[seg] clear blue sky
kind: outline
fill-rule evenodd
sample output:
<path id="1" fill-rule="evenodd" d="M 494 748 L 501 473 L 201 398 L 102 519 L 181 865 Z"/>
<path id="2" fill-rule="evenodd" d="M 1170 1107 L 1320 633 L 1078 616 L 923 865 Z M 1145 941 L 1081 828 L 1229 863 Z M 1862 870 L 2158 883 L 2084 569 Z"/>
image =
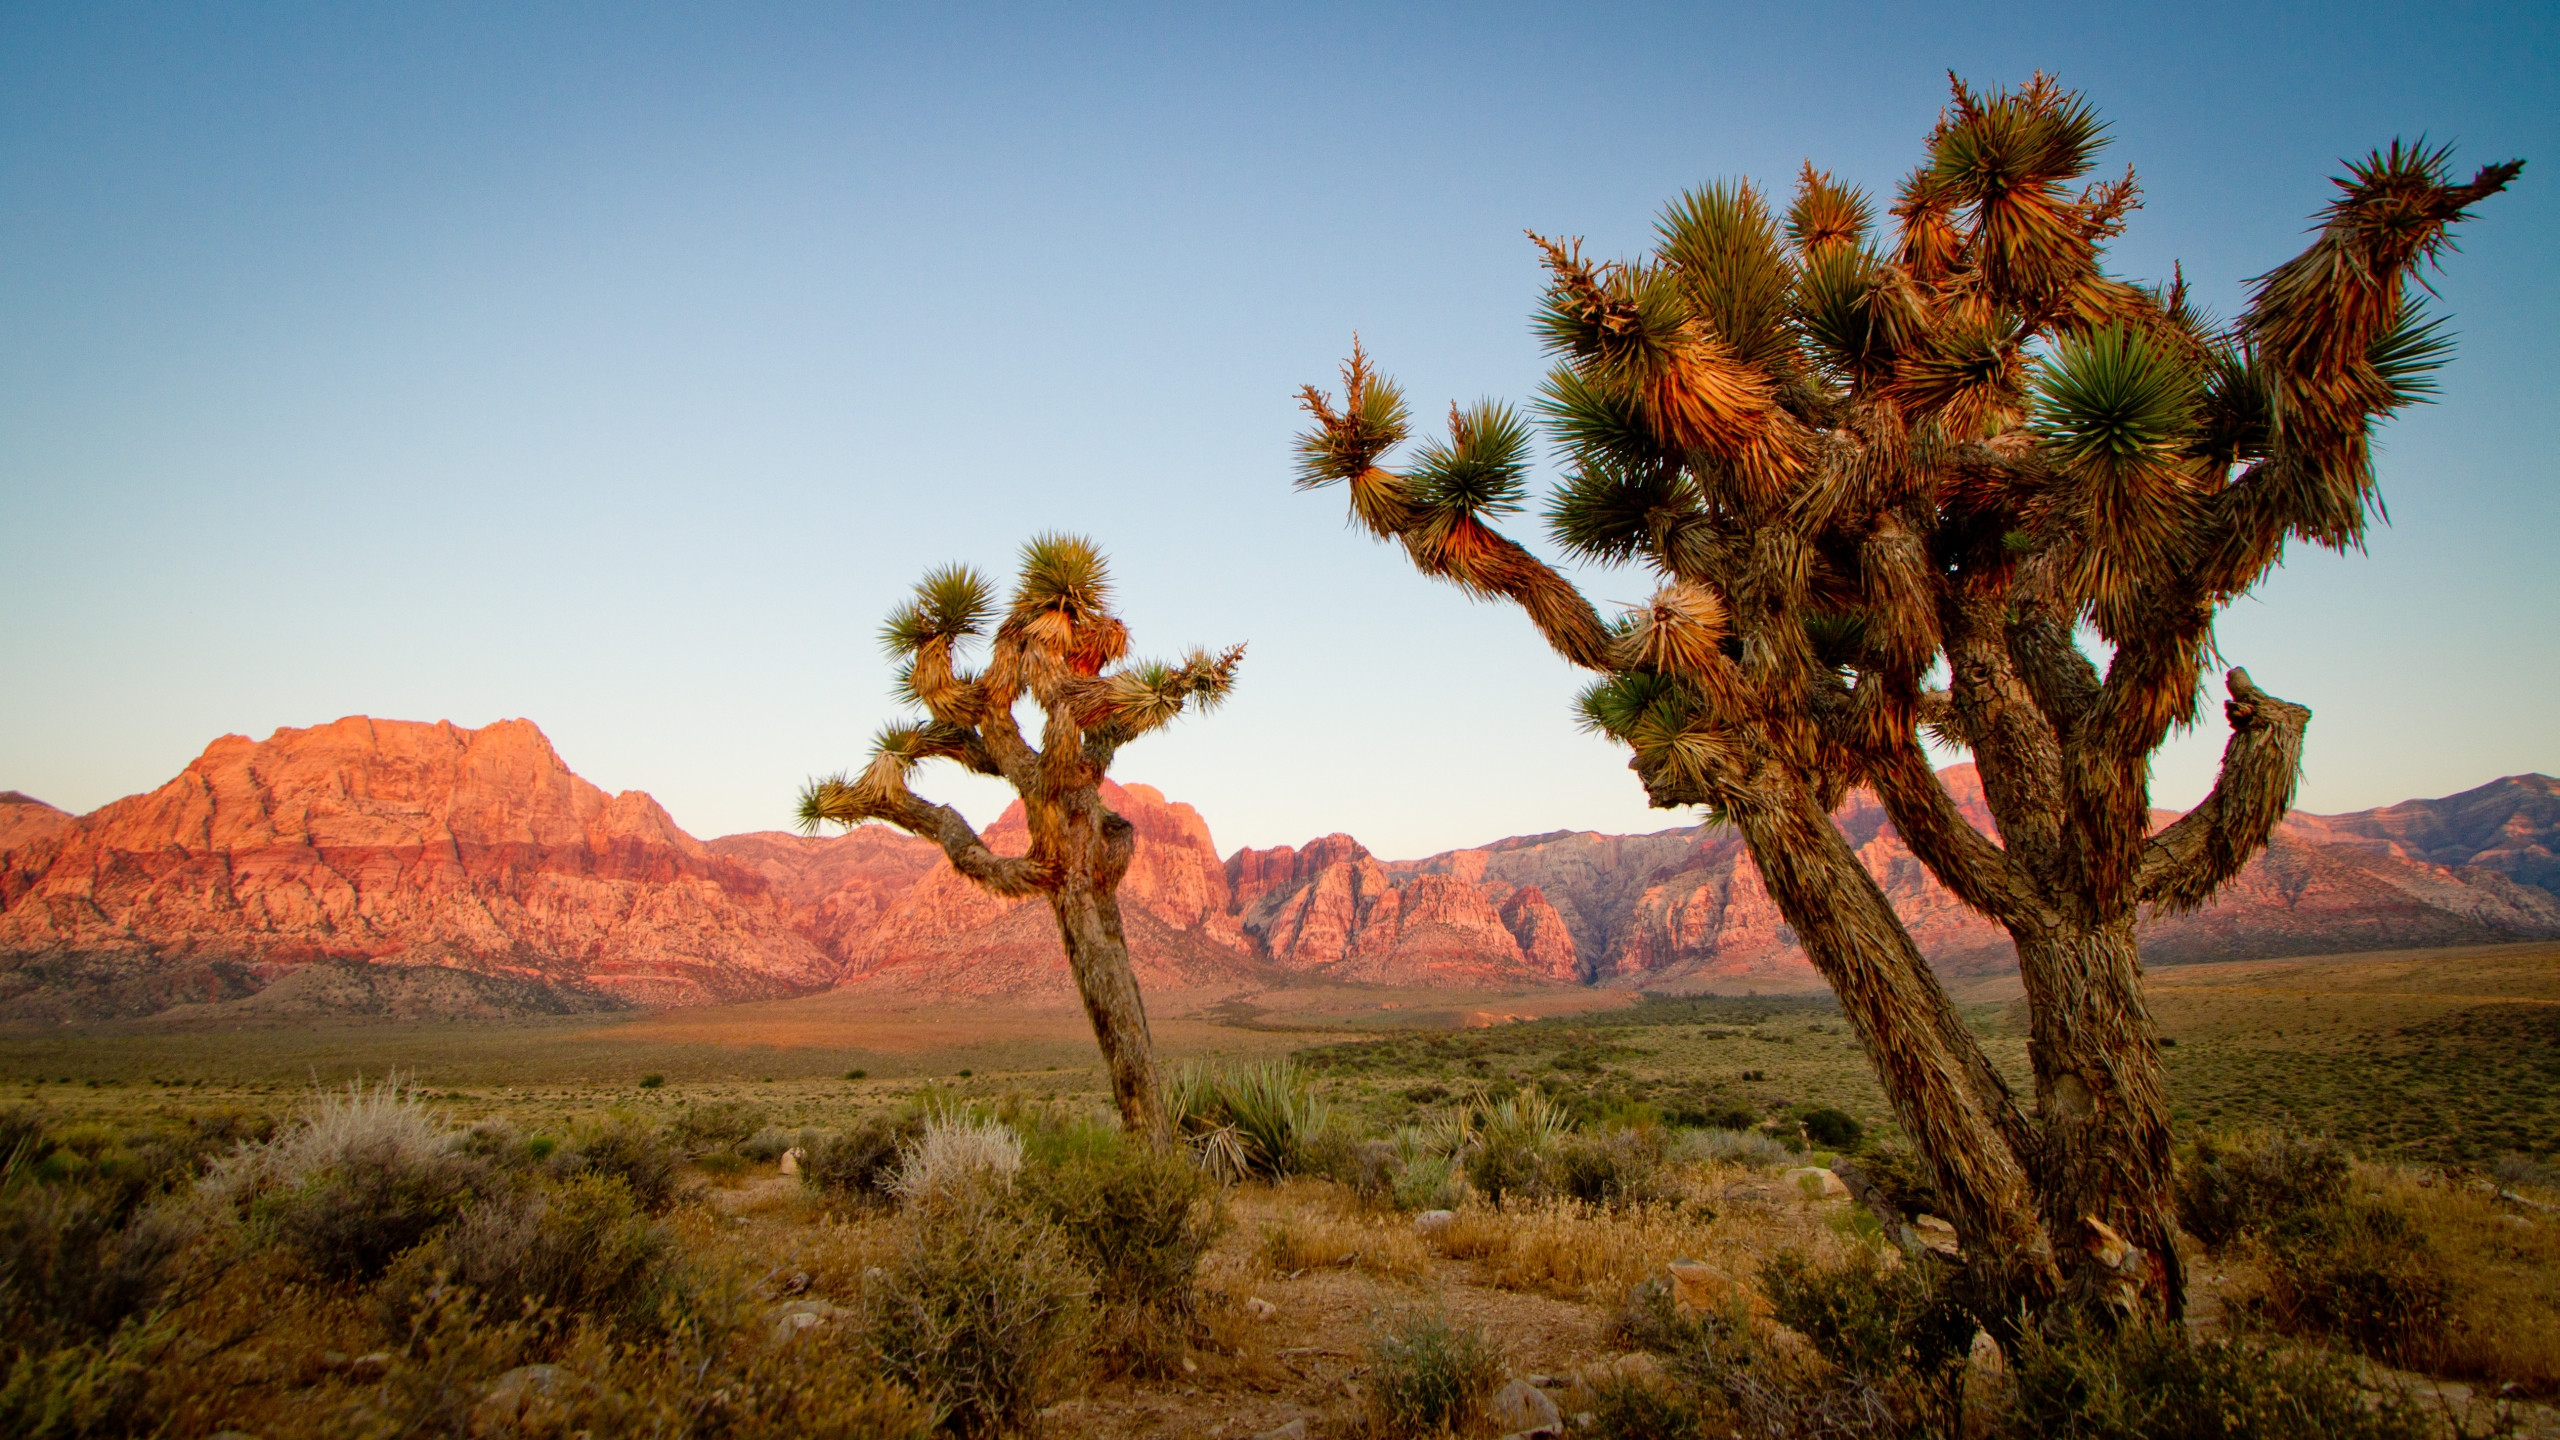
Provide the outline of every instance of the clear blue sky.
<path id="1" fill-rule="evenodd" d="M 2457 141 L 2464 166 L 2521 154 L 2532 168 L 2470 228 L 2438 287 L 2462 339 L 2443 402 L 2398 422 L 2381 447 L 2392 522 L 2360 557 L 2304 556 L 2223 625 L 2224 648 L 2271 690 L 2315 707 L 2305 803 L 2347 810 L 2560 766 L 2560 466 L 2551 437 L 2559 324 L 2560 12 L 2547 5 L 1090 7 L 3 5 L 0 28 L 0 782 L 79 811 L 167 780 L 213 736 L 368 714 L 473 724 L 529 716 L 591 780 L 652 792 L 697 835 L 782 825 L 802 777 L 855 762 L 889 707 L 874 627 L 918 571 L 951 558 L 997 567 L 1035 529 L 1085 530 L 1111 548 L 1142 650 L 1250 640 L 1245 684 L 1228 710 L 1131 749 L 1119 770 L 1200 806 L 1225 848 L 1347 830 L 1391 856 L 1555 828 L 1661 829 L 1613 749 L 1572 729 L 1573 675 L 1512 611 L 1471 604 L 1343 528 L 1340 497 L 1289 490 L 1294 387 L 1327 380 L 1355 328 L 1426 413 L 1485 395 L 1526 398 L 1543 365 L 1525 324 L 1540 278 L 1523 226 L 1630 252 L 1677 189 L 1737 175 L 1784 187 L 1805 157 L 1882 192 L 1913 163 L 1951 69 L 1986 85 L 2052 69 L 2101 107 L 2148 197 L 2113 264 L 2137 279 L 2184 267 L 2216 309 L 2297 247 L 2341 157 L 2402 135 Z M 2162 757 L 2158 801 L 2200 796 L 2223 736 L 2218 718 Z M 991 818 L 987 784 L 947 774 L 921 786 Z M 1637 599 L 1640 576 L 1597 574 L 1598 598 Z"/>

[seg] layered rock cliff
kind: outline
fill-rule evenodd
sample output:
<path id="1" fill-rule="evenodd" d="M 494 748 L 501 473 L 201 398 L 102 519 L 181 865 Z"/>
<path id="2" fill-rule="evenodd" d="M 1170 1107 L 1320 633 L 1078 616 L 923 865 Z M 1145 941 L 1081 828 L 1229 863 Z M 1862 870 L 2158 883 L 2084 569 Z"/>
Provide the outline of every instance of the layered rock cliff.
<path id="1" fill-rule="evenodd" d="M 822 839 L 767 831 L 698 843 L 640 791 L 610 796 L 571 773 L 532 724 L 513 720 L 477 729 L 353 718 L 256 742 L 225 736 L 162 788 L 77 818 L 16 792 L 0 793 L 0 1016 L 142 1014 L 181 1004 L 240 1004 L 315 961 L 333 964 L 251 1008 L 262 1013 L 340 1004 L 400 1015 L 746 999 L 850 982 L 921 994 L 1066 1001 L 1072 983 L 1046 903 L 994 897 L 954 873 L 933 844 L 878 825 Z M 1701 826 L 1629 837 L 1558 831 L 1407 861 L 1382 861 L 1347 834 L 1220 857 L 1203 817 L 1144 784 L 1104 789 L 1138 837 L 1121 896 L 1134 965 L 1150 991 L 1321 981 L 1474 987 L 1601 982 L 1670 990 L 1818 984 L 1734 832 Z M 2560 901 L 2536 880 L 2559 880 L 2560 802 L 2548 777 L 2522 775 L 2457 795 L 2343 816 L 2291 815 L 2265 853 L 2204 911 L 2146 923 L 2143 949 L 2157 963 L 2560 936 Z M 1835 818 L 1935 965 L 1949 974 L 1988 973 L 2015 963 L 2004 934 L 1965 909 L 1918 864 L 1873 799 L 1854 794 Z M 381 966 L 441 966 L 508 984 L 394 983 Z M 1971 767 L 1945 772 L 1960 809 L 1986 834 L 1993 829 Z M 986 831 L 1000 853 L 1028 848 L 1018 805 Z M 556 997 L 535 1005 L 517 981 Z"/>
<path id="2" fill-rule="evenodd" d="M 633 1003 L 668 1004 L 786 995 L 831 984 L 838 968 L 821 947 L 789 926 L 765 876 L 709 852 L 641 791 L 610 795 L 572 774 L 531 722 L 505 721 L 478 729 L 353 717 L 311 729 L 281 729 L 263 743 L 226 735 L 161 788 L 61 822 L 11 804 L 0 866 L 0 1009 L 14 1014 L 147 1012 L 176 1000 L 230 1000 L 313 960 L 354 960 L 454 967 Z"/>

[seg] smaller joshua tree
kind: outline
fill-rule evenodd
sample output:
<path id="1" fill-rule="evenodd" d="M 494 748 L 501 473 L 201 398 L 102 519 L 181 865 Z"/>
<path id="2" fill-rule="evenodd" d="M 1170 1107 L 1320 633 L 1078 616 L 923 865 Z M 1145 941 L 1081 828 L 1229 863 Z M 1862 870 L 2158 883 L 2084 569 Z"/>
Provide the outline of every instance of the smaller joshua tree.
<path id="1" fill-rule="evenodd" d="M 1214 655 L 1196 648 L 1180 664 L 1127 660 L 1128 629 L 1111 611 L 1106 559 L 1087 538 L 1050 533 L 1026 543 L 1010 604 L 999 613 L 991 582 L 971 568 L 954 564 L 929 572 L 882 628 L 883 647 L 902 664 L 896 694 L 926 710 L 928 719 L 883 727 L 864 771 L 812 781 L 799 798 L 800 827 L 882 820 L 940 844 L 955 870 L 999 896 L 1047 898 L 1128 1132 L 1164 1144 L 1169 1133 L 1152 1056 L 1151 1039 L 1115 896 L 1136 846 L 1133 826 L 1102 803 L 1100 788 L 1119 747 L 1191 710 L 1213 709 L 1230 692 L 1244 645 Z M 1029 852 L 1016 858 L 996 854 L 958 811 L 912 793 L 907 772 L 929 759 L 948 759 L 1006 781 L 1024 802 Z M 1045 716 L 1037 748 L 1024 737 L 1014 707 L 1028 695 Z M 985 666 L 971 673 L 956 668 L 961 652 L 988 633 L 994 632 Z"/>

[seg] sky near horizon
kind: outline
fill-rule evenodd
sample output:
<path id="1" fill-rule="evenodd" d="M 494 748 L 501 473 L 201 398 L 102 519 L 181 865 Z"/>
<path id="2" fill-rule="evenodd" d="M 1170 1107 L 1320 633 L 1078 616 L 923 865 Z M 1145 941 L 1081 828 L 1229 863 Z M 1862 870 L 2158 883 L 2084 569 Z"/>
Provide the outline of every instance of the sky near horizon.
<path id="1" fill-rule="evenodd" d="M 1694 817 L 1648 809 L 1619 749 L 1576 732 L 1568 703 L 1581 681 L 1512 609 L 1472 603 L 1345 527 L 1342 493 L 1290 490 L 1296 387 L 1328 385 L 1355 329 L 1427 422 L 1453 400 L 1528 399 L 1545 364 L 1527 326 L 1541 276 L 1524 227 L 1632 254 L 1680 189 L 1745 176 L 1784 196 L 1804 159 L 1883 196 L 1917 158 L 1952 71 L 1984 86 L 2054 71 L 2112 122 L 2102 168 L 2136 167 L 2146 199 L 2109 263 L 2135 280 L 2183 270 L 2218 314 L 2238 311 L 2245 281 L 2295 253 L 2341 159 L 2403 135 L 2455 143 L 2458 167 L 2523 156 L 2519 184 L 2483 205 L 2434 285 L 2461 341 L 2440 401 L 2393 422 L 2378 448 L 2390 521 L 2358 556 L 2304 551 L 2221 623 L 2222 650 L 2272 692 L 2313 707 L 2302 805 L 2344 811 L 2560 767 L 2560 453 L 2550 441 L 2560 333 L 2560 12 L 2546 5 L 1846 6 L 63 6 L 0 2 L 0 783 L 78 812 L 163 783 L 214 738 L 363 714 L 464 724 L 530 717 L 590 781 L 651 792 L 697 836 L 785 826 L 804 777 L 857 764 L 892 706 L 876 626 L 926 567 L 963 559 L 1000 574 L 1036 530 L 1087 532 L 1108 548 L 1140 652 L 1250 642 L 1234 701 L 1125 751 L 1115 773 L 1198 806 L 1224 849 L 1347 831 L 1391 857 L 1558 829 L 1661 830 Z M 2224 734 L 2218 709 L 2159 758 L 2154 803 L 2183 808 L 2206 791 Z M 916 786 L 989 821 L 1003 792 L 943 766 Z M 1650 588 L 1639 572 L 1577 572 L 1597 601 L 1635 601 Z M 1549 555 L 1534 513 L 1508 528 Z"/>

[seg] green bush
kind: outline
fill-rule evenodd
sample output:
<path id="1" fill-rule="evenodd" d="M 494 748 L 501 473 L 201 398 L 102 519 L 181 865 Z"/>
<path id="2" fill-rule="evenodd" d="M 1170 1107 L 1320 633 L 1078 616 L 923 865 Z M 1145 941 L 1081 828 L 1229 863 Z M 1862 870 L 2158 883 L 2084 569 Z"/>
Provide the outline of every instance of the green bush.
<path id="1" fill-rule="evenodd" d="M 66 1440 L 155 1433 L 148 1407 L 149 1374 L 173 1338 L 168 1331 L 136 1322 L 103 1339 L 54 1348 L 18 1346 L 0 1377 L 0 1433 L 22 1440 Z"/>
<path id="2" fill-rule="evenodd" d="M 2180 1226 L 2210 1249 L 2218 1250 L 2240 1239 L 2269 1230 L 2292 1215 L 2343 1200 L 2348 1190 L 2349 1164 L 2344 1151 L 2325 1138 L 2276 1132 L 2201 1138 L 2178 1170 L 2177 1207 Z"/>
<path id="3" fill-rule="evenodd" d="M 387 1325 L 395 1327 L 415 1310 L 418 1298 L 442 1281 L 466 1290 L 485 1313 L 502 1321 L 541 1310 L 588 1316 L 627 1325 L 655 1319 L 671 1282 L 672 1237 L 642 1213 L 626 1186 L 616 1177 L 591 1172 L 551 1190 L 536 1190 L 483 1200 L 395 1262 L 376 1295 Z"/>
<path id="4" fill-rule="evenodd" d="M 1923 1213 L 1944 1216 L 1945 1209 L 1936 1190 L 1934 1176 L 1927 1164 L 1911 1150 L 1896 1146 L 1872 1145 L 1856 1154 L 1851 1162 L 1879 1193 L 1907 1218 Z"/>
<path id="5" fill-rule="evenodd" d="M 1546 1193 L 1609 1208 L 1679 1199 L 1680 1191 L 1666 1166 L 1668 1136 L 1660 1129 L 1618 1130 L 1601 1136 L 1577 1136 L 1556 1145 L 1539 1178 Z"/>
<path id="6" fill-rule="evenodd" d="M 1699 1440 L 1733 1433 L 1722 1408 L 1693 1387 L 1661 1385 L 1633 1377 L 1611 1376 L 1588 1388 L 1584 1408 L 1589 1418 L 1576 1424 L 1575 1434 L 1597 1440 Z"/>
<path id="7" fill-rule="evenodd" d="M 669 1140 L 679 1149 L 694 1155 L 728 1149 L 753 1136 L 766 1123 L 766 1113 L 761 1107 L 745 1101 L 717 1101 L 688 1106 L 679 1111 L 669 1127 Z"/>
<path id="8" fill-rule="evenodd" d="M 421 1242 L 491 1185 L 494 1175 L 488 1163 L 458 1152 L 418 1155 L 385 1140 L 351 1146 L 331 1165 L 306 1173 L 290 1188 L 272 1192 L 252 1205 L 252 1217 L 270 1239 L 323 1278 L 365 1280 L 378 1276 L 395 1257 Z"/>
<path id="9" fill-rule="evenodd" d="M 822 1137 L 809 1146 L 800 1166 L 803 1185 L 828 1195 L 878 1205 L 893 1203 L 893 1188 L 899 1175 L 901 1149 L 920 1140 L 926 1124 L 920 1113 L 898 1115 L 873 1115 L 849 1132 Z"/>
<path id="10" fill-rule="evenodd" d="M 1837 1151 L 1850 1151 L 1856 1149 L 1864 1133 L 1864 1126 L 1853 1117 L 1837 1108 L 1824 1106 L 1804 1110 L 1797 1117 L 1805 1135 L 1817 1147 Z"/>
<path id="11" fill-rule="evenodd" d="M 2030 1328 L 2008 1355 L 2010 1397 L 1997 1433 L 2018 1440 L 2335 1440 L 2418 1440 L 2431 1432 L 2423 1417 L 2399 1395 L 2366 1393 L 2351 1366 L 2320 1352 L 2275 1353 L 2232 1339 L 2190 1336 L 2183 1328 L 2134 1326 L 2110 1333 L 2069 1329 L 2050 1336 Z"/>
<path id="12" fill-rule="evenodd" d="M 1914 1259 L 1887 1266 L 1872 1249 L 1859 1247 L 1837 1266 L 1819 1269 L 1797 1252 L 1782 1251 L 1760 1270 L 1759 1281 L 1779 1322 L 1800 1333 L 1855 1386 L 1872 1388 L 1898 1398 L 1936 1428 L 1949 1428 L 1960 1413 L 1963 1366 L 1979 1324 L 1956 1299 L 1931 1259 Z"/>
<path id="13" fill-rule="evenodd" d="M 1196 1311 L 1196 1279 L 1200 1261 L 1227 1225 L 1217 1194 L 1202 1172 L 1183 1156 L 1127 1140 L 1117 1131 L 1080 1127 L 1034 1136 L 1031 1160 L 1019 1180 L 1021 1204 L 1053 1225 L 1094 1276 L 1102 1312 L 1100 1340 L 1105 1358 L 1124 1368 L 1161 1374 L 1178 1361 Z"/>
<path id="14" fill-rule="evenodd" d="M 1497 1346 L 1478 1328 L 1454 1324 L 1440 1314 L 1418 1311 L 1396 1317 L 1370 1346 L 1367 1406 L 1372 1434 L 1387 1440 L 1442 1435 L 1466 1423 L 1503 1382 L 1504 1364 Z"/>
<path id="15" fill-rule="evenodd" d="M 2336 1202 L 2292 1215 L 2264 1238 L 2268 1317 L 2283 1329 L 2340 1338 L 2367 1354 L 2398 1364 L 2420 1358 L 2430 1341 L 2443 1333 L 2451 1312 L 2451 1287 L 2443 1265 L 2407 1213 L 2378 1200 Z"/>
<path id="16" fill-rule="evenodd" d="M 813 1130 L 789 1130 L 770 1125 L 762 1128 L 738 1146 L 739 1152 L 751 1161 L 764 1164 L 775 1164 L 786 1153 L 794 1149 L 808 1149 L 817 1136 Z"/>
<path id="17" fill-rule="evenodd" d="M 43 1349 L 101 1341 L 157 1303 L 176 1277 L 189 1232 L 174 1213 L 162 1207 L 124 1210 L 114 1198 L 78 1184 L 18 1183 L 0 1183 L 0 1333 L 0 1346 Z"/>
<path id="18" fill-rule="evenodd" d="M 567 1145 L 553 1152 L 544 1163 L 552 1177 L 565 1181 L 589 1174 L 619 1180 L 641 1209 L 656 1215 L 669 1209 L 683 1196 L 682 1155 L 641 1118 L 627 1112 L 615 1112 L 574 1129 Z"/>
<path id="19" fill-rule="evenodd" d="M 865 1294 L 866 1332 L 880 1368 L 947 1414 L 950 1426 L 970 1437 L 1028 1429 L 1080 1367 L 1091 1328 L 1093 1281 L 1069 1241 L 1050 1223 L 990 1194 L 960 1197 L 911 1212 L 908 1238 L 897 1261 Z"/>

